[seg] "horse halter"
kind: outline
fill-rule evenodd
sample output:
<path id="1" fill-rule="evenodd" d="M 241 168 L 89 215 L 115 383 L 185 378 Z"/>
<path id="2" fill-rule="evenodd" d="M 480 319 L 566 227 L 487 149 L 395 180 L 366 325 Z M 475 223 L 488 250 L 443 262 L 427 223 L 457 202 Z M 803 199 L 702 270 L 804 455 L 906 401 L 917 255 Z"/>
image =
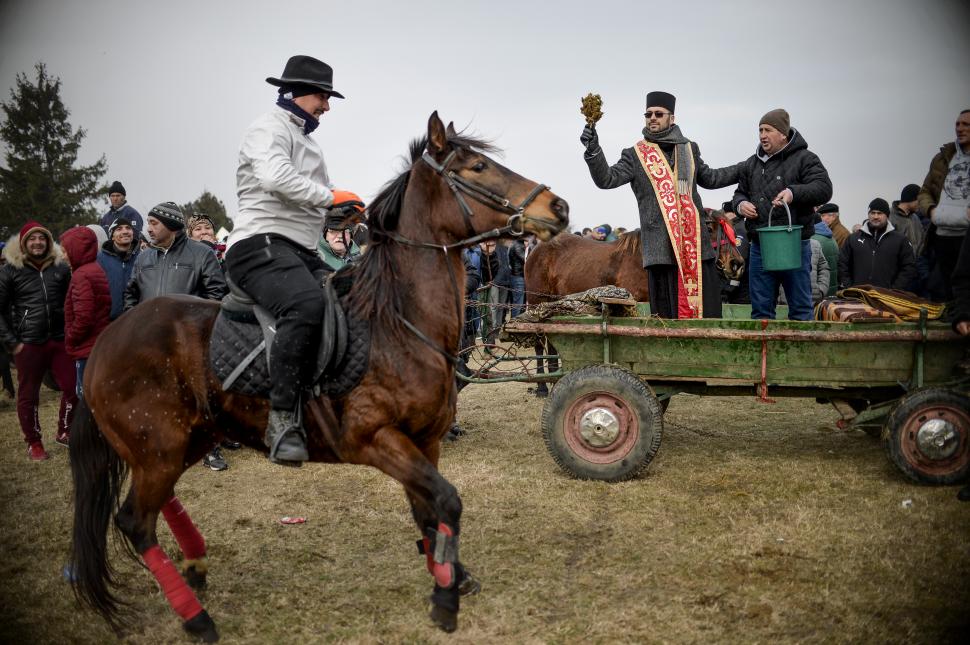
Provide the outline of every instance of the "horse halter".
<path id="1" fill-rule="evenodd" d="M 728 253 L 728 261 L 726 267 L 722 259 L 721 246 L 725 244 L 731 245 L 730 239 L 728 239 L 720 222 L 716 220 L 712 220 L 715 230 L 714 241 L 714 245 L 717 251 L 717 255 L 715 261 L 715 267 L 718 272 L 727 279 L 732 281 L 736 281 L 740 280 L 744 272 L 745 264 L 743 259 L 738 251 L 732 246 L 733 253 Z M 735 252 L 739 257 L 734 257 Z"/>
<path id="2" fill-rule="evenodd" d="M 451 248 L 468 246 L 483 240 L 496 238 L 506 234 L 516 237 L 521 236 L 524 232 L 523 218 L 525 209 L 543 192 L 549 190 L 548 186 L 538 183 L 519 205 L 513 205 L 510 200 L 494 193 L 484 187 L 463 178 L 452 170 L 446 169 L 457 154 L 458 149 L 454 148 L 440 165 L 426 150 L 420 158 L 433 169 L 445 182 L 454 195 L 459 205 L 466 227 L 468 238 L 447 246 Z M 505 227 L 497 228 L 482 234 L 476 234 L 471 221 L 472 211 L 462 194 L 464 194 L 487 206 L 510 215 Z"/>

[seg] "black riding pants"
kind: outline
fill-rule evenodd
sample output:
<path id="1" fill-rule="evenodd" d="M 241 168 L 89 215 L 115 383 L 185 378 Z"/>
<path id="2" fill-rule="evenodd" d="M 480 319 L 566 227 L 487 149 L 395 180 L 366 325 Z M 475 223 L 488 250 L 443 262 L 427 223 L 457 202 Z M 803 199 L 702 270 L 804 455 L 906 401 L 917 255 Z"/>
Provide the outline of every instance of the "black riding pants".
<path id="1" fill-rule="evenodd" d="M 225 263 L 230 279 L 258 303 L 273 313 L 277 319 L 277 330 L 271 353 L 270 374 L 272 385 L 270 398 L 272 407 L 279 410 L 294 410 L 298 404 L 300 391 L 310 387 L 319 341 L 320 326 L 325 306 L 321 284 L 324 267 L 322 259 L 315 253 L 279 235 L 258 235 L 235 243 L 226 254 Z"/>

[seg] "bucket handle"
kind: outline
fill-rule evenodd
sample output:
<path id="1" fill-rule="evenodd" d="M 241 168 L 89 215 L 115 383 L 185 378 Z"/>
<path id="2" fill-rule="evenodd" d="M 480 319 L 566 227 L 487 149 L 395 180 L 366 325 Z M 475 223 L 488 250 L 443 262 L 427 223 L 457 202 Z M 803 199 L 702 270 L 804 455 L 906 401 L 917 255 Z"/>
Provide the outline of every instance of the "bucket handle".
<path id="1" fill-rule="evenodd" d="M 786 202 L 782 202 L 788 218 L 788 232 L 792 232 L 792 226 L 791 215 L 789 207 Z M 770 212 L 769 210 L 768 224 L 769 228 L 771 225 L 771 215 L 776 206 L 772 205 Z"/>

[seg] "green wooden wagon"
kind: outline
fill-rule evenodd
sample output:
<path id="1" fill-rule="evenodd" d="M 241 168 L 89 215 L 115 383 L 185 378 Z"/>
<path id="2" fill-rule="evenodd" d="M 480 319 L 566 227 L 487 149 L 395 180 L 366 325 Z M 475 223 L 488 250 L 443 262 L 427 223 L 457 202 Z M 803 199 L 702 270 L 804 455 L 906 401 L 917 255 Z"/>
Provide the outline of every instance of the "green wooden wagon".
<path id="1" fill-rule="evenodd" d="M 833 404 L 841 414 L 840 427 L 857 427 L 883 439 L 889 458 L 910 478 L 921 483 L 954 484 L 970 474 L 970 340 L 953 333 L 949 326 L 939 322 L 885 323 L 854 323 L 751 320 L 749 306 L 724 305 L 724 319 L 664 320 L 649 317 L 649 305 L 638 303 L 636 316 L 615 315 L 616 307 L 603 303 L 601 316 L 562 316 L 539 322 L 509 321 L 503 339 L 528 346 L 539 335 L 556 347 L 561 368 L 542 377 L 530 373 L 504 380 L 557 380 L 542 412 L 542 432 L 552 456 L 566 471 L 581 478 L 615 481 L 631 478 L 647 466 L 659 449 L 663 431 L 663 414 L 670 397 L 677 394 L 810 397 Z"/>

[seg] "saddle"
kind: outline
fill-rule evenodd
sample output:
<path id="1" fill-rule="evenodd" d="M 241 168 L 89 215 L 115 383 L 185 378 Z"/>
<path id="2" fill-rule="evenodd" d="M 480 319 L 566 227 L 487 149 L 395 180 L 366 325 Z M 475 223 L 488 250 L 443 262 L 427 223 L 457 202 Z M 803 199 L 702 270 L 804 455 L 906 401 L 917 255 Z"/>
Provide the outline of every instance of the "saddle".
<path id="1" fill-rule="evenodd" d="M 210 337 L 209 363 L 225 391 L 263 398 L 268 397 L 271 387 L 269 365 L 276 332 L 276 317 L 256 302 L 226 276 L 230 291 L 224 298 Z M 353 283 L 352 273 L 342 270 L 326 278 L 321 285 L 321 296 L 325 302 L 319 345 L 312 379 L 316 392 L 332 396 L 342 395 L 357 385 L 367 370 L 370 341 L 369 324 L 345 313 L 344 303 Z"/>

